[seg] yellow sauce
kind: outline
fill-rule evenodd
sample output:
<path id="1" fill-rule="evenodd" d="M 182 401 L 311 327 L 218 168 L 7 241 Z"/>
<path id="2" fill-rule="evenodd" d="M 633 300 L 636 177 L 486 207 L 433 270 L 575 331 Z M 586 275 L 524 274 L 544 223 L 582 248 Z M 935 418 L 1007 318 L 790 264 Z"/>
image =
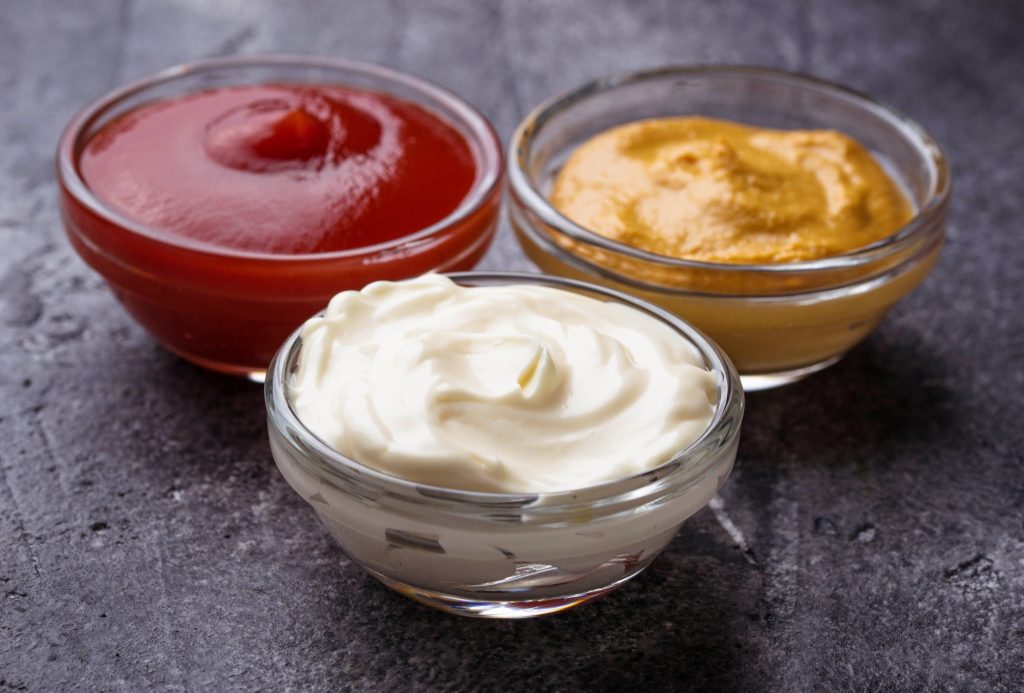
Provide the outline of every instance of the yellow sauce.
<path id="1" fill-rule="evenodd" d="M 578 241 L 549 227 L 543 227 L 557 251 L 534 235 L 512 215 L 512 225 L 527 255 L 546 273 L 597 282 L 645 298 L 692 322 L 724 348 L 742 374 L 783 378 L 832 363 L 871 332 L 890 308 L 924 279 L 939 257 L 941 239 L 896 250 L 868 262 L 811 271 L 771 273 L 740 269 L 736 264 L 796 262 L 845 253 L 889 237 L 907 223 L 915 211 L 902 190 L 862 145 L 835 131 L 775 131 L 699 117 L 674 117 L 630 123 L 601 133 L 577 148 L 558 173 L 550 202 L 571 220 L 603 236 L 659 255 L 712 262 L 704 267 L 686 267 L 635 257 Z"/>
<path id="2" fill-rule="evenodd" d="M 700 117 L 674 117 L 640 121 L 615 127 L 590 139 L 575 150 L 557 176 L 551 196 L 552 205 L 576 223 L 607 238 L 662 255 L 711 262 L 741 264 L 782 263 L 821 258 L 857 249 L 892 235 L 912 217 L 912 207 L 904 194 L 866 149 L 846 135 L 831 130 L 785 131 L 757 128 L 731 122 Z"/>

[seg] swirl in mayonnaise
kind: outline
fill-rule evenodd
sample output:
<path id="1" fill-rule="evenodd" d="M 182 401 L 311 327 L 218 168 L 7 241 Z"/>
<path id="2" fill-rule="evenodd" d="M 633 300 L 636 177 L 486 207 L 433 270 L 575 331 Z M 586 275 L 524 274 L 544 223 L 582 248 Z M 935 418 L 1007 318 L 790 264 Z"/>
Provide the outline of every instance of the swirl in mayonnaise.
<path id="1" fill-rule="evenodd" d="M 710 424 L 718 396 L 716 377 L 704 367 L 697 348 L 669 326 L 625 304 L 602 301 L 564 290 L 524 284 L 467 288 L 436 274 L 400 282 L 376 282 L 359 291 L 347 291 L 334 296 L 323 317 L 311 318 L 302 329 L 302 346 L 289 391 L 298 418 L 317 436 L 344 455 L 367 466 L 415 482 L 456 489 L 489 492 L 552 492 L 581 488 L 629 476 L 657 467 L 694 442 Z"/>

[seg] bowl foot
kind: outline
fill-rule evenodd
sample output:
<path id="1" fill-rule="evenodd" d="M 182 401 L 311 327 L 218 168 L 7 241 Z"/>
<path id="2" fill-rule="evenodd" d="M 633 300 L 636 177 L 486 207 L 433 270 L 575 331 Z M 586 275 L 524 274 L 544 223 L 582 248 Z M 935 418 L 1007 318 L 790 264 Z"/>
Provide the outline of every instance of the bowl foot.
<path id="1" fill-rule="evenodd" d="M 266 367 L 258 367 L 239 365 L 209 359 L 193 355 L 171 347 L 166 344 L 161 344 L 166 350 L 188 362 L 201 368 L 226 375 L 244 378 L 255 383 L 264 384 L 266 376 Z"/>
<path id="2" fill-rule="evenodd" d="M 542 599 L 504 600 L 480 598 L 476 599 L 448 594 L 413 586 L 388 578 L 373 570 L 367 570 L 371 575 L 390 588 L 403 595 L 423 604 L 448 613 L 469 617 L 503 619 L 520 619 L 537 617 L 566 610 L 609 593 L 639 573 L 635 572 L 609 585 L 584 592 Z"/>
<path id="3" fill-rule="evenodd" d="M 795 369 L 771 373 L 741 374 L 740 379 L 745 392 L 752 392 L 776 388 L 799 381 L 838 362 L 845 355 L 841 354 L 816 364 Z"/>

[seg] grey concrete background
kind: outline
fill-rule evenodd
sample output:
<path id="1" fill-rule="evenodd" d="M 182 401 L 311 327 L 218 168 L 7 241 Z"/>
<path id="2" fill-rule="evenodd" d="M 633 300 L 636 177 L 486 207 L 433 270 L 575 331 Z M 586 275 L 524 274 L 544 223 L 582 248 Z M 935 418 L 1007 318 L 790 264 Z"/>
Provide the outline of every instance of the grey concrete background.
<path id="1" fill-rule="evenodd" d="M 922 2 L 782 0 L 768 3 L 398 0 L 391 2 L 0 0 L 0 690 L 442 690 L 447 689 L 1020 690 L 1024 682 L 1024 447 L 1021 216 L 1024 212 L 1024 5 L 1016 1 Z M 197 370 L 159 349 L 131 322 L 63 240 L 56 204 L 52 157 L 60 128 L 82 103 L 127 80 L 194 57 L 262 51 L 307 52 L 372 60 L 418 73 L 455 90 L 480 107 L 506 138 L 523 113 L 540 100 L 601 73 L 671 62 L 743 62 L 805 71 L 864 90 L 914 116 L 946 146 L 955 166 L 955 189 L 948 247 L 933 277 L 840 365 L 795 387 L 751 396 L 739 463 L 717 510 L 698 513 L 649 571 L 615 595 L 564 615 L 519 624 L 475 621 L 435 613 L 386 591 L 345 558 L 271 465 L 259 387 Z M 484 266 L 528 268 L 505 229 Z M 747 555 L 724 528 L 731 523 L 742 535 Z"/>

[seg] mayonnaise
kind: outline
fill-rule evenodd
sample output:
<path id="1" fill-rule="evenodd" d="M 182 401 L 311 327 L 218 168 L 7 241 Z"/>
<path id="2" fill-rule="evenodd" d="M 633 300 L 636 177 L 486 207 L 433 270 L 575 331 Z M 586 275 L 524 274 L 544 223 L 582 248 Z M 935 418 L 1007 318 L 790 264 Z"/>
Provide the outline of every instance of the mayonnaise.
<path id="1" fill-rule="evenodd" d="M 575 489 L 629 476 L 661 465 L 697 439 L 710 423 L 718 396 L 715 376 L 705 369 L 696 348 L 670 327 L 631 307 L 542 286 L 517 284 L 465 288 L 438 274 L 401 282 L 376 282 L 359 291 L 346 291 L 332 298 L 325 315 L 308 321 L 302 331 L 302 347 L 290 386 L 290 398 L 297 417 L 318 437 L 349 458 L 392 475 L 435 486 L 485 492 L 547 492 Z"/>

